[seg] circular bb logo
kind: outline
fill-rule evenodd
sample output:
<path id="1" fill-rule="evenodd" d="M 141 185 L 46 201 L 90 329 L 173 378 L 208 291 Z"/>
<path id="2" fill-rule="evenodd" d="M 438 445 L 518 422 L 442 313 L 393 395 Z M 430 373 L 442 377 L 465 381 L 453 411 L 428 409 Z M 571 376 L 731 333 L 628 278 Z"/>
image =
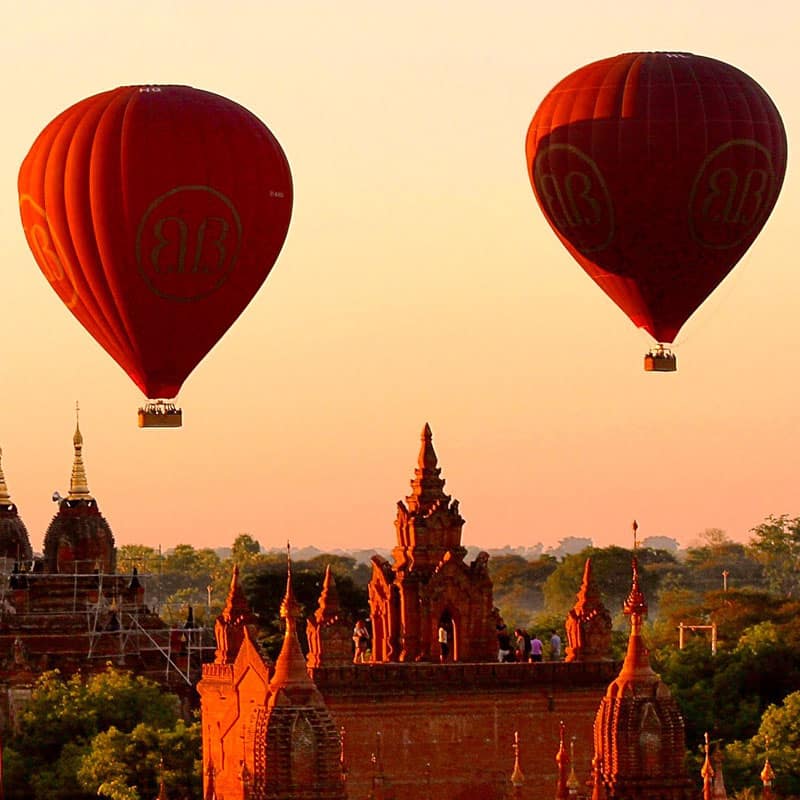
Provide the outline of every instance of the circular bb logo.
<path id="1" fill-rule="evenodd" d="M 753 140 L 731 140 L 712 151 L 704 160 L 693 183 L 689 204 L 689 225 L 692 237 L 702 245 L 715 249 L 726 249 L 736 246 L 757 233 L 776 200 L 776 181 L 770 154 L 764 146 Z"/>
<path id="2" fill-rule="evenodd" d="M 225 283 L 236 263 L 241 245 L 242 229 L 240 218 L 233 204 L 225 195 L 207 186 L 178 186 L 154 200 L 143 216 L 138 228 L 136 242 L 136 258 L 140 274 L 151 291 L 165 299 L 186 302 L 199 300 L 213 293 Z"/>
<path id="3" fill-rule="evenodd" d="M 614 236 L 614 211 L 607 185 L 595 161 L 575 146 L 564 144 L 553 144 L 542 149 L 536 156 L 533 176 L 536 192 L 549 220 L 566 239 L 584 254 L 601 251 L 610 244 Z"/>

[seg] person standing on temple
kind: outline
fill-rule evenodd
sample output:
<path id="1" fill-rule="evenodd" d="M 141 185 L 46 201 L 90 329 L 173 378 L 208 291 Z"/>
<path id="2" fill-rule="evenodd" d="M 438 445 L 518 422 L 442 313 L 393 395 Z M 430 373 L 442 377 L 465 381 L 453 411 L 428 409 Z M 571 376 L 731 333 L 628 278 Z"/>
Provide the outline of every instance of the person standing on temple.
<path id="1" fill-rule="evenodd" d="M 561 639 L 556 630 L 554 628 L 551 632 L 550 649 L 551 660 L 558 661 L 561 659 L 561 648 L 562 644 Z"/>
<path id="2" fill-rule="evenodd" d="M 441 622 L 438 629 L 438 640 L 440 648 L 440 663 L 444 663 L 447 661 L 449 650 L 448 635 L 447 628 Z"/>
<path id="3" fill-rule="evenodd" d="M 531 641 L 531 661 L 537 663 L 543 661 L 543 644 L 536 633 Z"/>
<path id="4" fill-rule="evenodd" d="M 353 663 L 367 663 L 367 653 L 370 641 L 369 631 L 364 620 L 359 619 L 356 623 L 353 631 L 354 651 L 354 659 Z"/>
<path id="5" fill-rule="evenodd" d="M 498 652 L 498 662 L 503 663 L 514 660 L 511 656 L 511 640 L 506 625 L 503 623 L 497 626 Z"/>

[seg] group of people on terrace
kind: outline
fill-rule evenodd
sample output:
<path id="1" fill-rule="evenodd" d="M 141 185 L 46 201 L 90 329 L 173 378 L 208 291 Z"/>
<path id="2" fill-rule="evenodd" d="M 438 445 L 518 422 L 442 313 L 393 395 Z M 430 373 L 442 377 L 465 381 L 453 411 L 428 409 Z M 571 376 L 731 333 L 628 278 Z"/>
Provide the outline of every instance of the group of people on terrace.
<path id="1" fill-rule="evenodd" d="M 498 662 L 504 663 L 515 662 L 530 662 L 537 663 L 545 660 L 545 645 L 535 632 L 532 636 L 523 628 L 515 628 L 513 634 L 509 633 L 507 626 L 502 622 L 497 628 L 498 652 Z M 549 641 L 548 660 L 557 661 L 561 659 L 562 640 L 556 630 L 551 630 Z"/>

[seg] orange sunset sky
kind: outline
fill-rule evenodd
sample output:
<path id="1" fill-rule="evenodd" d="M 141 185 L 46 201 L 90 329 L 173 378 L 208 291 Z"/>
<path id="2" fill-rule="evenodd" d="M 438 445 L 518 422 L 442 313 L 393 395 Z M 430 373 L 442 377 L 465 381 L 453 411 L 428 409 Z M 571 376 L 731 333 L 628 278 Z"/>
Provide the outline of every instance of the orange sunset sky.
<path id="1" fill-rule="evenodd" d="M 800 351 L 800 273 L 795 246 L 800 194 L 792 147 L 800 122 L 797 56 L 800 7 L 784 2 L 453 2 L 91 2 L 4 3 L 0 36 L 4 106 L 0 135 L 0 240 L 2 264 L 0 447 L 7 485 L 37 550 L 55 508 L 49 496 L 69 489 L 75 400 L 79 400 L 88 483 L 120 544 L 223 546 L 245 531 L 267 547 L 314 544 L 321 548 L 393 546 L 395 502 L 408 493 L 423 423 L 430 422 L 448 491 L 461 502 L 467 545 L 555 545 L 563 536 L 590 536 L 597 545 L 630 544 L 630 522 L 639 519 L 641 536 L 667 535 L 688 544 L 704 529 L 718 526 L 740 541 L 768 514 L 800 515 L 797 358 Z M 66 106 L 106 88 L 135 83 L 182 83 L 224 94 L 249 108 L 271 128 L 288 156 L 294 177 L 295 209 L 286 244 L 269 279 L 244 314 L 189 378 L 178 398 L 185 412 L 183 430 L 138 430 L 135 411 L 144 398 L 124 373 L 65 309 L 33 262 L 20 225 L 16 184 L 19 165 L 39 131 Z M 789 167 L 780 199 L 759 239 L 715 294 L 686 325 L 677 343 L 678 373 L 645 374 L 641 358 L 650 343 L 585 275 L 553 235 L 531 193 L 524 158 L 524 134 L 540 100 L 564 75 L 591 61 L 629 50 L 682 50 L 715 57 L 744 69 L 766 89 L 781 112 L 789 139 Z"/>

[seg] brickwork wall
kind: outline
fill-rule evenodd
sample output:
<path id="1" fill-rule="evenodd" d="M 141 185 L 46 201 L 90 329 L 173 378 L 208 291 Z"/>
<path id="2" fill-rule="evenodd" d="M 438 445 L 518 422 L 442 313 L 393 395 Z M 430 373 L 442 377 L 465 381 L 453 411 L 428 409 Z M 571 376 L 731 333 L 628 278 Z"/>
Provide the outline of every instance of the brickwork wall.
<path id="1" fill-rule="evenodd" d="M 555 793 L 559 722 L 564 720 L 568 739 L 575 735 L 576 773 L 583 782 L 590 774 L 593 722 L 605 689 L 618 672 L 620 665 L 609 662 L 544 664 L 373 664 L 314 669 L 313 676 L 337 725 L 345 727 L 349 800 L 361 800 L 368 796 L 374 769 L 370 758 L 376 749 L 376 733 L 380 732 L 383 773 L 400 800 L 417 800 L 428 797 L 440 800 L 504 800 L 508 795 L 514 759 L 512 748 L 514 730 L 519 731 L 521 743 L 521 767 L 525 777 L 524 798 L 552 797 Z"/>

